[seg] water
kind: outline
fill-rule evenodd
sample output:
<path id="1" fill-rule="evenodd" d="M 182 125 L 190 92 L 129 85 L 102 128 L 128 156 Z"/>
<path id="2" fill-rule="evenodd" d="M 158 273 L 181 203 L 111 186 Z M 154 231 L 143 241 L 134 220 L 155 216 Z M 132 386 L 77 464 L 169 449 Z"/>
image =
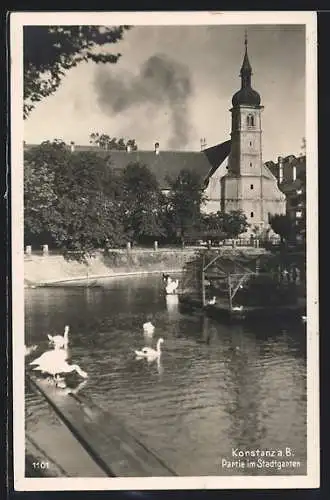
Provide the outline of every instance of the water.
<path id="1" fill-rule="evenodd" d="M 180 475 L 271 474 L 282 472 L 266 469 L 251 471 L 222 468 L 222 458 L 232 460 L 232 449 L 284 450 L 287 446 L 294 450 L 295 458 L 301 464 L 299 470 L 290 468 L 285 470 L 285 474 L 306 474 L 306 386 L 305 331 L 302 325 L 280 325 L 273 321 L 257 326 L 222 324 L 201 314 L 181 314 L 174 297 L 165 298 L 160 276 L 137 278 L 133 277 L 102 280 L 103 288 L 56 288 L 27 290 L 25 302 L 26 345 L 39 344 L 47 349 L 46 333 L 62 333 L 66 324 L 70 324 L 70 346 L 73 360 L 89 373 L 89 379 L 82 391 L 102 407 L 113 412 L 143 436 L 145 444 L 150 446 Z M 58 425 L 41 397 L 26 389 L 26 426 L 31 436 L 40 434 L 41 425 Z M 146 321 L 147 314 L 151 314 L 156 329 L 151 344 L 155 345 L 158 338 L 163 337 L 161 362 L 148 364 L 146 360 L 136 360 L 133 351 L 146 345 L 141 325 Z"/>

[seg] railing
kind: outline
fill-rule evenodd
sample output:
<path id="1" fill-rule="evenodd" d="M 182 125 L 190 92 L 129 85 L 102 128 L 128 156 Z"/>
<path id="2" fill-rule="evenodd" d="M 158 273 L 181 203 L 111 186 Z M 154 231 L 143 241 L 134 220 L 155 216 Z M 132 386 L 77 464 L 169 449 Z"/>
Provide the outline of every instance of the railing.
<path id="1" fill-rule="evenodd" d="M 157 251 L 165 252 L 169 252 L 181 250 L 186 250 L 207 247 L 241 247 L 256 248 L 263 247 L 267 245 L 279 245 L 279 239 L 275 238 L 264 241 L 257 238 L 238 238 L 234 239 L 227 239 L 217 242 L 208 242 L 200 240 L 198 241 L 189 241 L 184 244 L 171 245 L 165 244 L 160 246 L 156 240 L 152 246 L 144 246 L 127 244 L 125 248 L 113 248 L 107 249 L 111 252 L 116 252 L 120 253 L 127 252 L 159 252 Z M 32 247 L 32 245 L 27 245 L 25 248 L 25 255 L 28 256 L 34 255 L 36 256 L 61 255 L 64 253 L 59 249 L 50 249 L 48 245 L 43 245 L 36 247 Z M 67 252 L 68 255 L 80 254 L 79 252 Z M 95 250 L 97 251 L 104 252 L 104 249 L 100 248 Z"/>

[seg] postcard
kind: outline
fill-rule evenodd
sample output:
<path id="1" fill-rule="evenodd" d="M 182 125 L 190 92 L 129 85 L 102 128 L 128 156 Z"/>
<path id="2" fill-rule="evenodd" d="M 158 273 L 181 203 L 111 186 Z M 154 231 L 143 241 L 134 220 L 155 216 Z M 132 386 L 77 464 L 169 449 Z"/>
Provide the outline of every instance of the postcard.
<path id="1" fill-rule="evenodd" d="M 315 12 L 176 12 L 14 12 L 10 17 L 12 263 L 13 419 L 14 486 L 17 491 L 54 490 L 168 490 L 177 489 L 316 488 L 320 482 L 318 346 L 318 279 L 317 28 Z"/>

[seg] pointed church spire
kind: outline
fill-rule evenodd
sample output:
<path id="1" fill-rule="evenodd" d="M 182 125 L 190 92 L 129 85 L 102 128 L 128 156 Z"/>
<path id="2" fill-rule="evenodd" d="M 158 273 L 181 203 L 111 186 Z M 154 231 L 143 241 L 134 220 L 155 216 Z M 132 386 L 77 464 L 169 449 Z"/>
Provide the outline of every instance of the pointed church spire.
<path id="1" fill-rule="evenodd" d="M 251 86 L 251 82 L 252 68 L 249 61 L 248 54 L 248 43 L 247 30 L 245 30 L 245 40 L 244 38 L 245 52 L 244 57 L 240 73 L 241 81 L 241 87 L 244 88 L 250 88 Z"/>
<path id="2" fill-rule="evenodd" d="M 251 65 L 249 61 L 248 52 L 248 43 L 247 30 L 245 30 L 245 35 L 244 39 L 245 51 L 243 61 L 240 72 L 241 82 L 241 89 L 233 95 L 232 102 L 233 106 L 249 105 L 250 106 L 260 106 L 260 95 L 256 91 L 252 89 L 251 82 L 252 69 Z"/>

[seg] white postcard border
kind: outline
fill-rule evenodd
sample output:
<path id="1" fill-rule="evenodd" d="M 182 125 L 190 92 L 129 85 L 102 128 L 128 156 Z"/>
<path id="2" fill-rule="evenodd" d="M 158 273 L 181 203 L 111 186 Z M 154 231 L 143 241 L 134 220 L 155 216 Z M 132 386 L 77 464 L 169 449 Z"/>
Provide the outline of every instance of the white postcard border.
<path id="1" fill-rule="evenodd" d="M 318 206 L 317 103 L 317 25 L 316 12 L 291 11 L 271 12 L 218 12 L 43 12 L 18 12 L 10 14 L 11 102 L 11 147 L 12 271 L 13 420 L 14 468 L 14 487 L 16 491 L 103 490 L 159 490 L 182 489 L 247 489 L 315 488 L 319 486 L 320 465 L 319 418 L 319 335 L 318 312 Z M 24 253 L 23 224 L 23 146 L 24 130 L 22 113 L 23 105 L 23 25 L 72 24 L 106 25 L 108 18 L 111 25 L 123 24 L 130 25 L 207 25 L 306 24 L 306 143 L 307 181 L 307 318 L 307 476 L 258 476 L 254 477 L 228 476 L 145 478 L 25 478 L 24 379 Z"/>

